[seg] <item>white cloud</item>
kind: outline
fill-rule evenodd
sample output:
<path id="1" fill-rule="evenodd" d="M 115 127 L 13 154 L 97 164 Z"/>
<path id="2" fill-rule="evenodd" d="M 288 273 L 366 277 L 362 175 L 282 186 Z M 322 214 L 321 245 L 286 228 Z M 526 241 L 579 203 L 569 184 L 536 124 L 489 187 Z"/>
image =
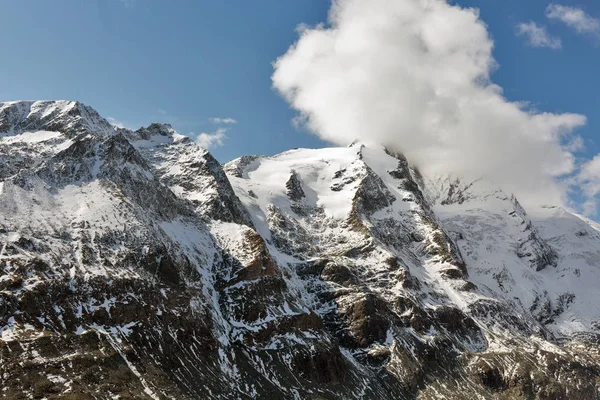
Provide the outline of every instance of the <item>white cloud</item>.
<path id="1" fill-rule="evenodd" d="M 535 22 L 531 21 L 527 23 L 521 23 L 517 25 L 517 34 L 521 36 L 525 36 L 529 45 L 533 47 L 543 48 L 560 49 L 562 46 L 561 39 L 551 36 L 544 26 L 538 26 Z"/>
<path id="2" fill-rule="evenodd" d="M 223 144 L 223 140 L 227 138 L 226 134 L 227 130 L 226 128 L 218 128 L 215 132 L 211 133 L 200 133 L 196 138 L 196 142 L 200 147 L 208 149 L 224 145 Z"/>
<path id="3" fill-rule="evenodd" d="M 490 74 L 497 65 L 492 55 L 493 43 L 477 9 L 452 5 L 442 0 L 334 0 L 329 13 L 329 23 L 311 28 L 301 26 L 299 40 L 274 62 L 273 85 L 297 111 L 305 126 L 325 140 L 344 145 L 356 139 L 376 141 L 403 153 L 426 173 L 454 173 L 470 178 L 484 177 L 517 195 L 526 202 L 565 204 L 567 199 L 566 175 L 577 173 L 573 150 L 580 139 L 572 131 L 586 123 L 586 116 L 571 113 L 555 114 L 528 109 L 526 103 L 510 101 L 504 97 L 502 89 L 490 81 Z"/>
<path id="4" fill-rule="evenodd" d="M 219 118 L 213 117 L 215 118 L 210 118 L 210 121 L 215 124 L 236 124 L 237 122 L 237 120 L 228 117 L 226 118 Z"/>
<path id="5" fill-rule="evenodd" d="M 120 121 L 112 117 L 107 117 L 106 120 L 112 125 L 118 128 L 126 128 L 126 126 Z"/>
<path id="6" fill-rule="evenodd" d="M 596 212 L 597 206 L 597 198 L 600 193 L 600 155 L 596 155 L 592 160 L 590 160 L 583 165 L 577 179 L 583 193 L 587 199 L 584 204 L 583 211 L 586 215 L 592 215 Z"/>
<path id="7" fill-rule="evenodd" d="M 546 16 L 550 19 L 555 19 L 561 21 L 581 34 L 585 34 L 600 35 L 600 19 L 594 18 L 587 14 L 581 9 L 574 7 L 563 6 L 558 4 L 550 4 L 546 10 Z"/>

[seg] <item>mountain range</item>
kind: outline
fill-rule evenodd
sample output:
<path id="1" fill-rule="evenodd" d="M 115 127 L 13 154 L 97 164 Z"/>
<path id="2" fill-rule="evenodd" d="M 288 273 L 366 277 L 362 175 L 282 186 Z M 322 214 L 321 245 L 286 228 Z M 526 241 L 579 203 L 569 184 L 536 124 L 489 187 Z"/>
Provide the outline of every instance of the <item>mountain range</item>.
<path id="1" fill-rule="evenodd" d="M 88 106 L 72 101 L 19 101 L 0 104 L 0 399 L 600 399 L 600 225 L 556 205 L 524 206 L 512 195 L 483 180 L 469 181 L 455 175 L 425 176 L 402 155 L 374 143 L 357 142 L 347 147 L 290 150 L 275 156 L 244 156 L 223 165 L 191 139 L 176 132 L 170 125 L 156 123 L 135 131 L 114 126 Z"/>

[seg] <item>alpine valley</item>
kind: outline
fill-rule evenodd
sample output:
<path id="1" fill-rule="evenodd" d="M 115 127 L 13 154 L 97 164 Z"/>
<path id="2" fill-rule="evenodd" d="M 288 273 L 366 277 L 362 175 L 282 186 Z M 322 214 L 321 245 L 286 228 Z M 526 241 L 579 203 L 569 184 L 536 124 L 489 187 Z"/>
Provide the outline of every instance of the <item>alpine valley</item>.
<path id="1" fill-rule="evenodd" d="M 162 123 L 135 131 L 114 127 L 91 108 L 73 101 L 0 102 L 0 398 L 14 399 L 600 399 L 600 225 L 559 207 L 548 205 L 525 209 L 515 197 L 481 180 L 472 182 L 453 176 L 424 176 L 402 156 L 375 144 L 355 143 L 346 148 L 296 149 L 271 157 L 245 156 L 222 165 L 192 140 Z"/>

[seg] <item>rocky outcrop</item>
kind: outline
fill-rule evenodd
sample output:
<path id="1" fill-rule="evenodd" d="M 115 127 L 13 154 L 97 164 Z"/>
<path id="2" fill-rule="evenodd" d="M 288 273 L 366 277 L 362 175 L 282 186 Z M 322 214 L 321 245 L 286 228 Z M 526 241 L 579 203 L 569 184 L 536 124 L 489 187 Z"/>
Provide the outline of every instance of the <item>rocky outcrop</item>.
<path id="1" fill-rule="evenodd" d="M 296 172 L 292 170 L 289 180 L 286 183 L 287 194 L 289 198 L 293 201 L 299 201 L 306 196 L 302 188 L 302 184 L 298 175 Z"/>

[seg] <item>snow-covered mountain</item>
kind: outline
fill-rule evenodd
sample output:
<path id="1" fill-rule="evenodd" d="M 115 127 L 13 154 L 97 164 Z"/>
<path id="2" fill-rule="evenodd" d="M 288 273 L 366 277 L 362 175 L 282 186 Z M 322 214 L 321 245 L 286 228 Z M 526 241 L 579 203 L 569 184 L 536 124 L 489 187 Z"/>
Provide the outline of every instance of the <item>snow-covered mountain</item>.
<path id="1" fill-rule="evenodd" d="M 113 127 L 89 107 L 70 101 L 0 102 L 0 398 L 144 399 L 276 399 L 598 399 L 600 388 L 600 225 L 558 207 L 524 208 L 515 197 L 481 181 L 467 182 L 455 177 L 424 177 L 402 156 L 375 144 L 358 143 L 342 148 L 292 150 L 273 157 L 246 156 L 222 165 L 190 139 L 161 123 L 134 131 Z"/>

